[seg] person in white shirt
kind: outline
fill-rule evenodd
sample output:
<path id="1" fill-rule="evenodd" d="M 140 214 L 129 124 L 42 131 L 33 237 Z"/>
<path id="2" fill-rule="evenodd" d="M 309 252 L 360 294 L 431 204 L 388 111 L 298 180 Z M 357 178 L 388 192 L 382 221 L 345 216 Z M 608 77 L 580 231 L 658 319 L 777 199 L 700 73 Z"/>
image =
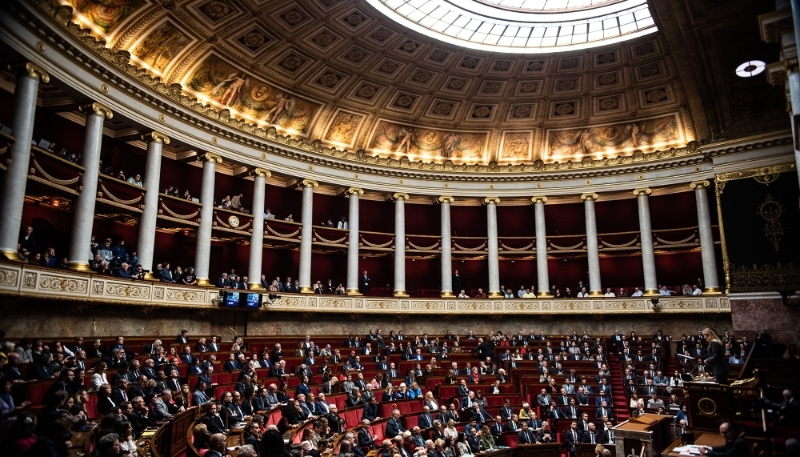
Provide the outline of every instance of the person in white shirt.
<path id="1" fill-rule="evenodd" d="M 457 298 L 463 298 L 461 299 L 471 298 L 466 294 L 465 290 L 460 290 L 462 291 L 458 294 Z"/>
<path id="2" fill-rule="evenodd" d="M 665 296 L 669 296 L 671 295 L 669 291 L 666 286 L 659 286 L 659 291 L 660 295 Z"/>
<path id="3" fill-rule="evenodd" d="M 520 288 L 517 293 L 517 295 L 519 298 L 523 298 L 523 296 L 526 292 L 526 289 L 523 287 L 525 286 L 520 286 Z"/>
<path id="4" fill-rule="evenodd" d="M 288 221 L 293 222 L 293 217 L 291 213 L 285 218 L 285 221 Z"/>
<path id="5" fill-rule="evenodd" d="M 634 290 L 634 293 L 630 296 L 635 297 L 639 297 L 643 296 L 643 291 L 641 291 L 637 286 Z"/>
<path id="6" fill-rule="evenodd" d="M 341 220 L 337 223 L 337 229 L 347 230 L 348 228 L 348 224 L 347 220 L 345 216 L 342 216 Z"/>
<path id="7" fill-rule="evenodd" d="M 702 290 L 697 287 L 697 285 L 693 285 L 692 288 L 692 296 L 698 296 L 702 294 Z"/>
<path id="8" fill-rule="evenodd" d="M 525 293 L 523 294 L 522 298 L 527 299 L 535 299 L 536 297 L 535 293 L 530 289 L 526 289 Z"/>
<path id="9" fill-rule="evenodd" d="M 589 295 L 585 286 L 578 292 L 577 297 L 578 298 L 588 298 L 589 296 Z"/>
<path id="10" fill-rule="evenodd" d="M 605 297 L 614 297 L 616 296 L 614 292 L 613 292 L 611 288 L 607 288 L 605 295 Z"/>
<path id="11" fill-rule="evenodd" d="M 267 219 L 274 219 L 275 217 L 275 215 L 271 213 L 270 209 L 268 208 L 267 208 L 265 213 L 264 214 L 264 218 Z"/>

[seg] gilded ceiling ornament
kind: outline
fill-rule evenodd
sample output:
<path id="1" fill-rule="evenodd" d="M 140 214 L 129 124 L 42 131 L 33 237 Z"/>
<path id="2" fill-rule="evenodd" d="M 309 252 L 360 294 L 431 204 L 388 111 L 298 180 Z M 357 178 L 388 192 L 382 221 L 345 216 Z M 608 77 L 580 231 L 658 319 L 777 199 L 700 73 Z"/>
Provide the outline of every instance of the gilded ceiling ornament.
<path id="1" fill-rule="evenodd" d="M 760 206 L 758 212 L 759 216 L 765 221 L 765 226 L 762 230 L 773 246 L 775 251 L 779 251 L 780 247 L 781 238 L 784 233 L 780 220 L 784 209 L 782 204 L 774 199 L 770 194 L 767 194 L 764 201 Z"/>

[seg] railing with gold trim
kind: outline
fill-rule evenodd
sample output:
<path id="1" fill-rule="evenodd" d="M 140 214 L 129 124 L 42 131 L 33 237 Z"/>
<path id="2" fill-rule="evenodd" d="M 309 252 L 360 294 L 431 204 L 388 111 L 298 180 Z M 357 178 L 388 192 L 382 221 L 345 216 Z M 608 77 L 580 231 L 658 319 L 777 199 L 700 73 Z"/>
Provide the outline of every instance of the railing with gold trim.
<path id="1" fill-rule="evenodd" d="M 342 313 L 431 314 L 452 313 L 535 315 L 566 314 L 585 317 L 589 313 L 626 314 L 657 313 L 730 313 L 730 305 L 727 295 L 661 297 L 655 310 L 650 298 L 637 297 L 627 298 L 567 299 L 511 299 L 507 300 L 471 299 L 466 300 L 427 298 L 358 297 L 327 295 L 280 294 L 279 298 L 254 311 L 296 311 Z M 201 309 L 216 309 L 219 289 L 177 285 L 158 282 L 131 280 L 101 275 L 80 273 L 69 270 L 50 269 L 12 262 L 0 262 L 0 295 L 39 299 L 64 300 L 104 304 Z"/>
<path id="2" fill-rule="evenodd" d="M 28 179 L 35 182 L 57 190 L 65 195 L 76 196 L 80 193 L 82 187 L 81 182 L 81 178 L 85 170 L 82 166 L 73 163 L 37 146 L 32 146 Z"/>
<path id="3" fill-rule="evenodd" d="M 164 220 L 183 225 L 199 226 L 202 204 L 181 198 L 174 197 L 164 194 L 159 194 L 159 201 L 158 218 Z"/>

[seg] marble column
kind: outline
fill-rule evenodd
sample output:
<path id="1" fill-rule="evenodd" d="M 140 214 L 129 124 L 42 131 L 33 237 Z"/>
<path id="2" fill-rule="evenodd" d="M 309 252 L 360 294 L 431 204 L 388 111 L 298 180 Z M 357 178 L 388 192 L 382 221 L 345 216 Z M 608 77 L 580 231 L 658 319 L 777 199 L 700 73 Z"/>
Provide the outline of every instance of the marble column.
<path id="1" fill-rule="evenodd" d="M 159 185 L 163 145 L 171 143 L 169 137 L 157 131 L 153 131 L 141 136 L 142 141 L 147 141 L 147 151 L 144 177 L 145 193 L 143 200 L 142 214 L 138 222 L 138 230 L 136 246 L 140 264 L 147 270 L 146 279 L 155 279 L 153 272 L 154 249 L 157 224 L 159 197 Z"/>
<path id="2" fill-rule="evenodd" d="M 195 260 L 195 269 L 198 285 L 207 286 L 212 284 L 210 280 L 210 263 L 211 241 L 213 222 L 214 199 L 215 183 L 215 173 L 216 165 L 222 163 L 222 159 L 219 155 L 209 152 L 200 157 L 203 163 L 201 196 L 200 198 L 202 206 L 201 211 L 200 225 L 197 231 L 196 239 Z"/>
<path id="3" fill-rule="evenodd" d="M 489 282 L 488 293 L 488 298 L 502 298 L 504 294 L 500 293 L 499 266 L 498 235 L 497 218 L 497 206 L 501 200 L 497 197 L 487 197 L 483 200 L 487 208 L 487 241 Z"/>
<path id="4" fill-rule="evenodd" d="M 659 296 L 656 271 L 653 239 L 649 206 L 649 195 L 653 192 L 648 188 L 638 188 L 632 192 L 637 198 L 638 215 L 639 221 L 644 280 L 644 296 Z"/>
<path id="5" fill-rule="evenodd" d="M 97 102 L 78 107 L 85 116 L 85 135 L 81 161 L 85 170 L 81 178 L 82 189 L 73 206 L 69 250 L 69 268 L 78 271 L 90 271 L 88 261 L 91 257 L 90 246 L 94 220 L 97 193 L 104 120 L 113 118 L 113 112 L 106 106 Z"/>
<path id="6" fill-rule="evenodd" d="M 0 253 L 9 260 L 19 260 L 16 247 L 19 239 L 25 193 L 29 169 L 31 142 L 33 133 L 39 81 L 49 83 L 49 76 L 43 69 L 32 63 L 20 64 L 16 69 L 17 74 L 11 120 L 12 134 L 16 140 L 10 145 L 7 163 L 7 170 L 1 184 L 2 194 L 0 201 L 0 212 L 3 216 L 0 220 Z"/>
<path id="7" fill-rule="evenodd" d="M 798 59 L 795 59 L 793 65 L 786 65 L 788 77 L 787 76 L 789 90 L 790 102 L 792 114 L 800 114 L 800 69 L 796 63 Z M 796 168 L 798 175 L 798 179 L 800 179 L 800 146 L 796 140 L 795 142 L 794 151 Z M 800 126 L 792 117 L 792 121 L 793 137 L 798 138 Z"/>
<path id="8" fill-rule="evenodd" d="M 249 253 L 248 274 L 250 281 L 248 285 L 249 289 L 254 290 L 264 290 L 261 281 L 263 249 L 264 231 L 265 182 L 266 178 L 272 175 L 270 172 L 262 168 L 255 168 L 252 172 L 254 180 L 254 186 L 252 210 L 253 219 Z"/>
<path id="9" fill-rule="evenodd" d="M 537 295 L 538 298 L 552 298 L 550 291 L 550 286 L 547 256 L 547 244 L 544 205 L 548 199 L 544 196 L 534 196 L 531 200 L 534 205 L 535 213 L 535 233 L 536 251 L 537 273 L 537 284 L 538 288 Z"/>
<path id="10" fill-rule="evenodd" d="M 359 188 L 350 188 L 346 191 L 349 195 L 348 216 L 348 242 L 347 265 L 346 290 L 347 295 L 360 295 L 359 286 L 359 274 L 358 267 L 360 238 L 359 240 L 359 197 L 363 194 L 363 190 Z"/>
<path id="11" fill-rule="evenodd" d="M 301 293 L 313 293 L 311 286 L 311 265 L 313 222 L 313 194 L 314 188 L 318 187 L 318 183 L 310 179 L 304 179 L 301 183 L 303 188 L 302 192 L 301 237 L 300 251 L 299 272 L 298 278 Z"/>
<path id="12" fill-rule="evenodd" d="M 455 199 L 451 196 L 441 196 L 437 199 L 441 207 L 441 292 L 440 294 L 442 298 L 451 298 L 455 297 L 452 288 L 452 248 L 451 229 L 450 206 Z"/>
<path id="13" fill-rule="evenodd" d="M 601 284 L 601 278 L 599 262 L 599 251 L 595 212 L 595 202 L 599 196 L 595 193 L 583 193 L 580 198 L 584 201 L 586 232 L 586 240 L 588 261 L 590 296 L 605 296 Z"/>
<path id="14" fill-rule="evenodd" d="M 409 296 L 406 290 L 405 259 L 406 236 L 405 235 L 405 201 L 409 198 L 408 194 L 402 193 L 396 193 L 392 195 L 395 205 L 395 241 L 394 264 L 394 286 L 393 297 L 406 298 Z"/>
<path id="15" fill-rule="evenodd" d="M 711 216 L 707 193 L 707 189 L 710 185 L 709 181 L 694 181 L 689 186 L 694 190 L 696 199 L 698 223 L 698 230 L 700 238 L 702 266 L 703 270 L 703 278 L 705 286 L 702 294 L 720 294 L 721 292 L 717 271 L 716 258 L 711 223 Z"/>

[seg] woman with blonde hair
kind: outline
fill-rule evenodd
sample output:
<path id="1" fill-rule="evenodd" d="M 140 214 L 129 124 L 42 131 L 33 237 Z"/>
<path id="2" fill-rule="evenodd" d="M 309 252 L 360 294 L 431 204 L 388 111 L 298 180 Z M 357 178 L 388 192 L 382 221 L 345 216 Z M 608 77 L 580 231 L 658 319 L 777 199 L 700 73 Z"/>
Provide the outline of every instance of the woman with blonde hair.
<path id="1" fill-rule="evenodd" d="M 445 439 L 457 439 L 459 435 L 458 431 L 455 426 L 455 422 L 453 419 L 449 419 L 443 433 Z"/>
<path id="2" fill-rule="evenodd" d="M 708 354 L 705 360 L 705 364 L 709 367 L 714 376 L 715 380 L 719 383 L 727 383 L 728 375 L 731 370 L 726 357 L 723 343 L 717 334 L 711 328 L 706 328 L 701 332 L 708 345 Z"/>
<path id="3" fill-rule="evenodd" d="M 434 391 L 428 391 L 425 395 L 425 397 L 424 404 L 429 407 L 430 411 L 434 412 L 439 410 L 439 406 L 438 403 L 434 397 L 433 392 Z"/>
<path id="4" fill-rule="evenodd" d="M 481 442 L 483 450 L 490 451 L 498 449 L 498 447 L 490 430 L 489 426 L 484 424 L 481 428 Z"/>

